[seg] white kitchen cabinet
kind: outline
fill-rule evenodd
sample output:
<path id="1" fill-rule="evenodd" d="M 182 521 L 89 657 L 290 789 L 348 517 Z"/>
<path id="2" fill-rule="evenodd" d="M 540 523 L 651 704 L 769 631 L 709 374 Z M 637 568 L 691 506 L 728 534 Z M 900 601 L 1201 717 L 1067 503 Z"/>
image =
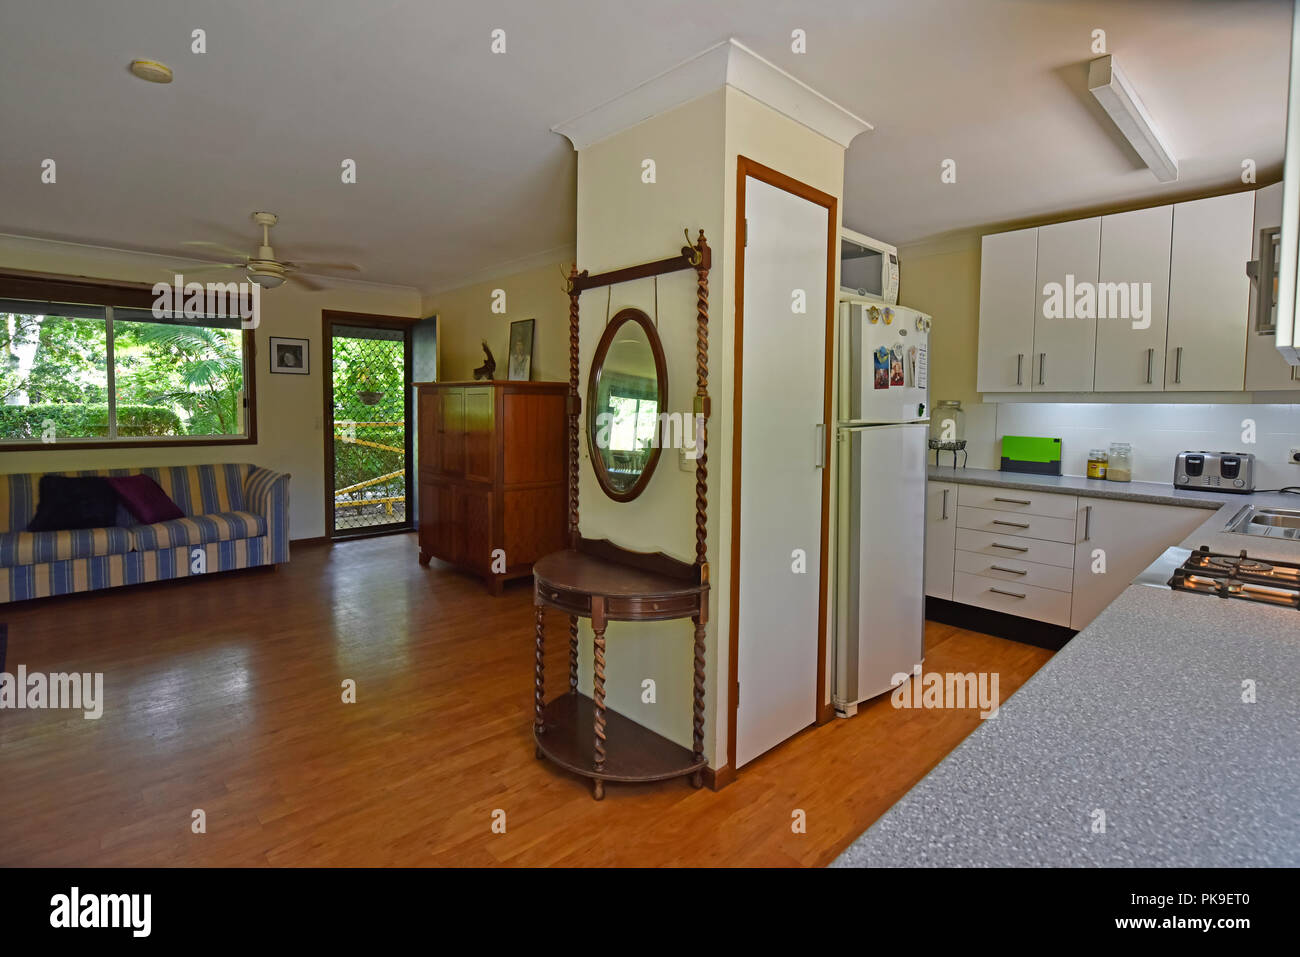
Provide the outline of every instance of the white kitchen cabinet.
<path id="1" fill-rule="evenodd" d="M 1214 514 L 1211 510 L 1106 499 L 1079 497 L 1078 504 L 1072 601 L 1069 626 L 1077 630 L 1083 629 L 1132 582 L 1134 578 L 1168 547 L 1178 544 Z"/>
<path id="2" fill-rule="evenodd" d="M 950 483 L 927 481 L 925 549 L 925 595 L 950 601 L 953 597 L 957 496 L 957 485 Z"/>
<path id="3" fill-rule="evenodd" d="M 1036 284 L 1038 228 L 987 235 L 982 238 L 977 378 L 977 390 L 981 392 L 1027 392 L 1031 390 L 1031 369 L 1034 346 L 1035 316 L 1039 301 Z"/>
<path id="4" fill-rule="evenodd" d="M 1244 385 L 1246 330 L 1250 288 L 1245 266 L 1250 258 L 1254 213 L 1254 193 L 1241 192 L 1174 205 L 1170 271 L 1169 312 L 1164 385 L 1166 391 L 1241 391 Z"/>
<path id="5" fill-rule="evenodd" d="M 1093 390 L 1099 392 L 1163 391 L 1173 215 L 1173 206 L 1162 206 L 1105 216 L 1101 219 L 1098 307 L 1104 299 L 1111 318 L 1099 318 L 1097 324 Z M 1116 317 L 1113 304 L 1119 297 L 1127 297 L 1129 318 Z M 1137 318 L 1133 296 L 1135 284 L 1143 306 L 1143 318 Z M 1135 320 L 1147 328 L 1134 328 Z"/>
<path id="6" fill-rule="evenodd" d="M 1101 219 L 1095 217 L 1043 226 L 1038 228 L 1031 391 L 1088 392 L 1094 388 L 1093 358 L 1096 346 L 1097 321 L 1095 309 L 1088 318 L 1076 314 L 1076 290 L 1095 285 L 1098 279 Z M 1046 316 L 1049 284 L 1059 285 L 1060 312 L 1052 317 Z"/>
<path id="7" fill-rule="evenodd" d="M 1252 282 L 1247 333 L 1245 387 L 1247 391 L 1300 390 L 1300 366 L 1290 366 L 1276 348 L 1273 332 L 1258 332 L 1259 292 L 1257 283 Z M 1260 230 L 1280 227 L 1282 210 L 1282 182 L 1255 191 L 1254 231 L 1252 241 L 1252 260 L 1262 261 Z M 1276 318 L 1273 311 L 1272 318 L 1265 318 L 1265 327 Z M 1271 245 L 1264 253 L 1272 253 Z"/>

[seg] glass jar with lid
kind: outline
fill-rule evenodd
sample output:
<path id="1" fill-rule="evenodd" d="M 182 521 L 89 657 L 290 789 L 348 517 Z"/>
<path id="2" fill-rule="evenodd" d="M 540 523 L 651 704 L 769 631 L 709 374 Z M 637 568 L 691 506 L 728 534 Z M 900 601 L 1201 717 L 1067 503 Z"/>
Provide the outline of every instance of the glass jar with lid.
<path id="1" fill-rule="evenodd" d="M 1132 447 L 1130 443 L 1124 442 L 1110 443 L 1106 476 L 1108 481 L 1129 482 L 1132 477 Z"/>
<path id="2" fill-rule="evenodd" d="M 952 448 L 965 440 L 965 415 L 960 400 L 938 400 L 932 411 L 929 432 L 929 437 L 932 441 L 940 443 L 940 447 Z"/>
<path id="3" fill-rule="evenodd" d="M 1090 479 L 1107 479 L 1108 461 L 1108 453 L 1102 449 L 1091 449 L 1088 455 L 1086 477 Z"/>

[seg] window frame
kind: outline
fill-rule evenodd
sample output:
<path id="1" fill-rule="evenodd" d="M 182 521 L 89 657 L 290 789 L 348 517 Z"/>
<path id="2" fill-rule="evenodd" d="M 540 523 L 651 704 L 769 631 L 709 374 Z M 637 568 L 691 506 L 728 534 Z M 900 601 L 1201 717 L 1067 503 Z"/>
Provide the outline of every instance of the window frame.
<path id="1" fill-rule="evenodd" d="M 77 450 L 124 448 L 181 448 L 226 445 L 257 445 L 256 355 L 254 330 L 245 328 L 242 332 L 244 364 L 245 434 L 237 436 L 178 436 L 162 438 L 119 437 L 109 439 L 73 438 L 47 443 L 37 440 L 16 441 L 0 439 L 1 452 Z M 0 298 L 24 299 L 103 306 L 151 309 L 156 298 L 151 286 L 98 280 L 92 281 L 40 274 L 0 273 Z M 114 385 L 115 371 L 111 337 L 107 337 L 108 389 L 110 406 L 116 405 Z M 106 331 L 112 327 L 110 318 L 106 323 Z"/>

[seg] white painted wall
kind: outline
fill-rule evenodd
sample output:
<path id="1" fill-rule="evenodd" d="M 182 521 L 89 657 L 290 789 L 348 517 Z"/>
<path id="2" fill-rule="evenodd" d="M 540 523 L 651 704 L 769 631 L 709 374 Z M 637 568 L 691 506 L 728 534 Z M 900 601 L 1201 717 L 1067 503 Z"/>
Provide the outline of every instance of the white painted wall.
<path id="1" fill-rule="evenodd" d="M 29 472 L 97 468 L 246 461 L 290 473 L 290 529 L 294 540 L 324 535 L 324 491 L 322 399 L 322 309 L 419 318 L 421 293 L 412 288 L 346 281 L 327 291 L 313 293 L 289 284 L 263 294 L 261 302 L 262 321 L 256 333 L 256 386 L 258 442 L 254 445 L 76 450 L 41 447 L 32 451 L 0 453 L 0 472 Z M 149 283 L 166 280 L 177 260 L 112 249 L 0 235 L 0 269 L 45 272 L 64 276 Z M 309 339 L 309 375 L 269 374 L 269 339 L 272 335 Z"/>

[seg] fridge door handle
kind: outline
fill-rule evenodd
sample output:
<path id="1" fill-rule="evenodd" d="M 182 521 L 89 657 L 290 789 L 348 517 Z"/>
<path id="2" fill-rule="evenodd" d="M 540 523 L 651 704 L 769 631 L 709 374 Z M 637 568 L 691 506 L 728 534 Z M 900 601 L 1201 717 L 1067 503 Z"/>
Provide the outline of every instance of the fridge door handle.
<path id="1" fill-rule="evenodd" d="M 941 520 L 947 520 L 949 516 L 948 513 L 948 507 L 949 489 L 946 488 L 942 490 L 942 509 Z"/>
<path id="2" fill-rule="evenodd" d="M 816 439 L 814 464 L 816 469 L 822 469 L 826 467 L 827 448 L 825 439 L 826 435 L 826 427 L 824 423 L 818 423 L 815 427 L 815 437 Z"/>

